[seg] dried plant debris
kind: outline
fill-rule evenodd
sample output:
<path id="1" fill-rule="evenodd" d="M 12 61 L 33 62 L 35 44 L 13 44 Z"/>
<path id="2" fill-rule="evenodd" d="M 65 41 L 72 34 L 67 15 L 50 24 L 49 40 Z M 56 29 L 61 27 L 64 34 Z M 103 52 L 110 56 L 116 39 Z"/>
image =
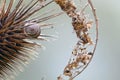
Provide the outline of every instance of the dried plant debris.
<path id="1" fill-rule="evenodd" d="M 97 43 L 98 37 L 98 22 L 95 10 L 91 1 L 92 0 L 89 0 L 85 3 L 87 4 L 83 4 L 81 5 L 86 5 L 79 11 L 78 11 L 77 7 L 74 2 L 74 0 L 55 0 L 55 1 L 60 7 L 72 20 L 71 25 L 72 23 L 73 28 L 76 33 L 76 35 L 78 39 L 78 41 L 75 46 L 72 52 L 71 57 L 69 60 L 69 61 L 65 68 L 64 67 L 63 75 L 60 75 L 58 78 L 58 80 L 66 80 L 65 78 L 66 76 L 68 77 L 67 80 L 73 80 L 76 76 L 77 76 L 87 67 L 91 60 L 95 51 Z M 94 17 L 94 19 L 92 22 L 87 16 L 86 18 L 85 10 L 86 8 L 90 8 L 92 13 Z M 89 31 L 93 25 L 94 23 L 96 26 L 95 33 L 92 33 L 96 35 L 94 38 L 95 39 L 94 41 L 96 42 L 93 42 L 93 40 L 89 34 L 90 34 Z M 92 47 L 93 45 L 93 49 L 92 50 L 88 50 L 88 47 Z M 82 2 L 82 1 L 83 0 L 79 1 Z"/>
<path id="2" fill-rule="evenodd" d="M 33 17 L 31 18 L 32 15 L 48 5 L 54 1 L 49 1 L 45 2 L 45 0 L 31 0 L 27 2 L 29 3 L 25 3 L 26 0 L 0 0 L 0 80 L 13 80 L 14 76 L 18 74 L 20 72 L 18 71 L 23 71 L 23 66 L 27 65 L 30 61 L 30 60 L 35 58 L 37 55 L 36 49 L 41 47 L 41 45 L 39 43 L 33 42 L 33 39 L 37 40 L 44 40 L 44 38 L 41 38 L 45 36 L 45 37 L 48 35 L 42 35 L 41 30 L 42 27 L 49 26 L 49 24 L 40 25 L 40 23 L 49 19 L 53 18 L 62 14 L 62 13 L 49 14 L 51 15 L 44 17 L 39 17 L 39 15 L 35 18 Z"/>

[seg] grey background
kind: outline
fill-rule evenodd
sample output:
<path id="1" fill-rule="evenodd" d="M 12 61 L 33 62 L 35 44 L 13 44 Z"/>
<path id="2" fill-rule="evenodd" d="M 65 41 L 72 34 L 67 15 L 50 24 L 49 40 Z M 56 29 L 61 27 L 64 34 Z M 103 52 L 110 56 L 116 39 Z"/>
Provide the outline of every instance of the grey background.
<path id="1" fill-rule="evenodd" d="M 83 73 L 78 76 L 75 80 L 119 80 L 120 78 L 119 73 L 120 69 L 120 64 L 119 60 L 120 52 L 119 46 L 120 42 L 119 43 L 120 39 L 119 33 L 120 27 L 120 1 L 118 0 L 92 0 L 97 10 L 97 14 L 99 18 L 99 42 L 93 59 L 91 63 Z M 47 34 L 54 34 L 59 36 L 57 40 L 48 42 L 39 42 L 46 47 L 46 50 L 40 50 L 40 54 L 37 59 L 30 64 L 26 67 L 24 72 L 20 73 L 16 80 L 41 80 L 42 76 L 43 78 L 44 76 L 45 80 L 56 80 L 56 77 L 60 74 L 62 73 L 64 67 L 67 63 L 69 57 L 73 47 L 76 41 L 74 38 L 75 38 L 72 28 L 70 24 L 70 19 L 65 15 L 61 15 L 63 16 L 58 17 L 55 19 L 50 20 L 49 22 L 55 22 L 56 24 L 56 28 L 52 29 L 49 30 L 49 29 L 44 30 L 43 32 Z M 52 8 L 55 6 L 51 5 L 50 8 Z"/>

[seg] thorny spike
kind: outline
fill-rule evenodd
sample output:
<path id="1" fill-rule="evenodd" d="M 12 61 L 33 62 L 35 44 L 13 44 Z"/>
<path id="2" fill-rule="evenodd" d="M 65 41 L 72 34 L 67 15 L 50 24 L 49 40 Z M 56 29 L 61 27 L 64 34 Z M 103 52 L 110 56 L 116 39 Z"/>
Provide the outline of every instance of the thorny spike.
<path id="1" fill-rule="evenodd" d="M 4 15 L 5 11 L 4 7 L 5 9 L 6 0 L 3 0 L 2 8 L 1 12 L 2 10 L 2 15 Z"/>
<path id="2" fill-rule="evenodd" d="M 33 11 L 29 12 L 30 13 L 26 15 L 14 23 L 16 24 L 26 19 L 33 14 L 46 6 L 53 2 L 54 1 L 51 1 L 47 3 L 43 6 L 38 7 L 40 8 L 33 9 Z"/>
<path id="3" fill-rule="evenodd" d="M 14 10 L 10 13 L 9 17 L 7 17 L 6 22 L 10 22 L 9 21 L 14 19 L 18 17 L 16 17 L 17 15 L 17 11 L 19 11 L 19 9 L 22 4 L 23 0 L 19 0 L 19 1 Z"/>
<path id="4" fill-rule="evenodd" d="M 32 8 L 36 5 L 37 2 L 38 4 L 38 0 L 31 5 L 28 5 L 31 4 L 33 1 L 34 0 L 30 1 L 30 3 L 24 8 L 19 15 L 19 17 L 15 20 L 22 19 L 22 17 L 28 14 L 28 13 L 31 9 Z M 26 10 L 26 8 L 27 8 L 27 9 Z"/>
<path id="5" fill-rule="evenodd" d="M 35 22 L 38 23 L 43 22 L 50 19 L 51 18 L 53 18 L 62 14 L 64 13 L 62 12 L 58 12 L 60 13 L 53 14 L 46 17 L 40 18 L 42 19 L 37 19 L 31 20 L 31 22 Z M 29 20 L 28 22 L 30 22 Z"/>
<path id="6" fill-rule="evenodd" d="M 5 16 L 9 16 L 7 15 L 9 14 L 13 4 L 14 0 L 10 0 L 10 2 L 5 14 Z"/>

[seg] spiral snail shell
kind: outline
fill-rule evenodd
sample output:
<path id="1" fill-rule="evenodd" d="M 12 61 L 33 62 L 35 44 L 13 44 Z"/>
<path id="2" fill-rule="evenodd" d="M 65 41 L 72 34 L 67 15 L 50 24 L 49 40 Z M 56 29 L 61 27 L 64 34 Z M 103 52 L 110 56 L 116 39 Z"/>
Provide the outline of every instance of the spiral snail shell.
<path id="1" fill-rule="evenodd" d="M 28 37 L 36 38 L 40 35 L 41 31 L 40 26 L 36 23 L 27 23 L 25 29 L 24 27 L 24 31 Z"/>

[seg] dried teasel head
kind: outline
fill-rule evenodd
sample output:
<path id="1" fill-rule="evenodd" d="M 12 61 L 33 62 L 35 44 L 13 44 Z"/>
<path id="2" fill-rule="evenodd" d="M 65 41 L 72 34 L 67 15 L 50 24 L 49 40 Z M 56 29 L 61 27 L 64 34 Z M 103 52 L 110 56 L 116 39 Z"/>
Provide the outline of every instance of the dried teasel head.
<path id="1" fill-rule="evenodd" d="M 27 5 L 24 1 L 26 0 L 0 0 L 1 5 L 0 6 L 0 80 L 13 80 L 13 77 L 19 73 L 19 71 L 21 71 L 23 70 L 23 66 L 29 63 L 32 58 L 33 60 L 36 56 L 37 55 L 36 48 L 40 48 L 42 46 L 35 42 L 30 41 L 32 40 L 30 39 L 38 39 L 40 35 L 41 37 L 41 25 L 40 27 L 39 23 L 45 21 L 49 19 L 57 16 L 61 14 L 62 13 L 58 13 L 50 15 L 46 17 L 40 18 L 42 17 L 30 18 L 33 14 L 37 12 L 48 5 L 49 4 L 53 2 L 54 1 L 50 1 L 46 2 L 44 0 L 34 0 L 28 1 Z M 41 3 L 44 1 L 44 5 Z M 42 38 L 41 38 L 38 40 L 42 40 Z M 8 2 L 8 6 L 7 4 Z"/>

